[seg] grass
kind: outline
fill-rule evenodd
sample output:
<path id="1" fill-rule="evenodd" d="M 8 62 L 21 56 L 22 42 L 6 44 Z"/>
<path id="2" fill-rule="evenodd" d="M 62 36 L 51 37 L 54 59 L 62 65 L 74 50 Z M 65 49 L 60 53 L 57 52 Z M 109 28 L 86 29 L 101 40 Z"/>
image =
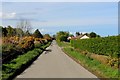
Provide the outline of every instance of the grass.
<path id="1" fill-rule="evenodd" d="M 79 54 L 81 53 L 77 51 L 71 47 L 70 48 L 70 44 L 69 43 L 65 44 L 67 43 L 58 42 L 59 45 L 60 43 L 62 48 L 62 46 L 66 46 L 63 48 L 63 50 L 67 55 L 71 57 L 79 63 L 90 71 L 97 76 L 101 78 L 118 78 L 118 69 L 114 69 L 110 67 L 100 63 L 99 61 L 92 59 L 82 54 Z"/>

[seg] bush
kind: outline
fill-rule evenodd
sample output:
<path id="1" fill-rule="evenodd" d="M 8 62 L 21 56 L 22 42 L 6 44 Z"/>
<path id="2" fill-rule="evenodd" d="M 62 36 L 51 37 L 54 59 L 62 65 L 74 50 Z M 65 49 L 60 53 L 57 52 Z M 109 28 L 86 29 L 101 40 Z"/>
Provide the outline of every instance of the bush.
<path id="1" fill-rule="evenodd" d="M 25 49 L 25 50 L 29 50 L 34 48 L 34 38 L 32 37 L 24 37 L 18 45 Z"/>
<path id="2" fill-rule="evenodd" d="M 14 54 L 12 53 L 15 49 L 16 51 L 16 48 L 14 44 L 9 44 L 11 43 L 5 44 L 7 43 L 3 44 L 2 45 L 2 56 L 3 60 L 6 56 L 10 55 L 10 53 Z"/>
<path id="3" fill-rule="evenodd" d="M 35 46 L 35 48 L 42 48 L 40 47 L 44 45 L 40 43 L 36 43 Z"/>

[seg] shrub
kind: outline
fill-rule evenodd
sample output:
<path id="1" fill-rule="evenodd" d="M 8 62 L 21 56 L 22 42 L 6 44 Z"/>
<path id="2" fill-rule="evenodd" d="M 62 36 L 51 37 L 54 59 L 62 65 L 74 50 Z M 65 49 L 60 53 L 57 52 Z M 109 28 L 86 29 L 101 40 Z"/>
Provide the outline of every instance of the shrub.
<path id="1" fill-rule="evenodd" d="M 40 47 L 44 44 L 39 43 L 36 43 L 34 46 L 36 47 L 34 48 L 42 48 Z"/>

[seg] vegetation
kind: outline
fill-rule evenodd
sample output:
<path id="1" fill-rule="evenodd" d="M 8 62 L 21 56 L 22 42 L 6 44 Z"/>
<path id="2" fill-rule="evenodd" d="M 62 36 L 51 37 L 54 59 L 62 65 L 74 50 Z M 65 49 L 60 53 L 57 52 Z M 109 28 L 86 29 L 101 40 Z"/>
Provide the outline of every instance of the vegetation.
<path id="1" fill-rule="evenodd" d="M 31 27 L 30 26 L 28 22 L 24 21 L 23 21 L 19 24 L 18 28 L 13 28 L 10 26 L 6 27 L 2 27 L 1 25 L 0 29 L 1 27 L 3 37 L 2 38 L 2 59 L 0 58 L 1 59 L 3 64 L 2 65 L 2 79 L 5 80 L 7 79 L 8 80 L 10 79 L 11 80 L 17 75 L 15 74 L 19 74 L 21 72 L 35 60 L 42 52 L 43 51 L 44 51 L 46 47 L 50 45 L 50 43 L 52 40 L 52 39 L 49 34 L 46 34 L 43 38 L 43 36 L 38 29 L 33 33 L 33 34 L 29 32 Z"/>
<path id="2" fill-rule="evenodd" d="M 118 36 L 111 36 L 111 37 L 97 38 L 91 39 L 79 40 L 81 39 L 75 40 L 71 40 L 71 45 L 75 48 L 77 48 L 81 50 L 86 51 L 87 50 L 89 52 L 101 55 L 106 55 L 107 56 L 114 57 L 118 58 L 118 56 L 120 53 L 119 51 L 120 47 L 119 45 L 118 47 Z"/>
<path id="3" fill-rule="evenodd" d="M 26 68 L 28 67 L 26 66 L 28 66 L 41 54 L 46 47 L 50 45 L 50 41 L 48 44 L 41 46 L 40 46 L 36 48 L 31 51 L 28 51 L 28 52 L 24 54 L 19 56 L 8 63 L 7 64 L 3 64 L 2 68 L 3 66 L 2 71 L 2 79 L 4 80 L 5 79 L 6 80 L 13 79 L 16 75 L 20 73 Z M 44 49 L 41 49 L 42 48 Z"/>
<path id="4" fill-rule="evenodd" d="M 58 44 L 62 47 L 63 47 L 63 51 L 69 56 L 75 60 L 75 61 L 79 63 L 90 71 L 96 75 L 101 78 L 118 78 L 119 73 L 118 72 L 118 68 L 113 68 L 109 66 L 102 64 L 101 63 L 101 62 L 95 59 L 91 58 L 90 57 L 83 54 L 79 51 L 73 48 L 70 44 L 71 43 L 63 42 L 59 42 L 57 41 Z"/>
<path id="5" fill-rule="evenodd" d="M 30 21 L 27 19 L 21 19 L 17 24 L 17 29 L 20 29 L 24 32 L 28 32 L 26 31 L 30 32 L 32 28 L 31 25 Z M 18 33 L 19 33 L 19 32 L 18 31 Z"/>
<path id="6" fill-rule="evenodd" d="M 58 41 L 67 41 L 68 35 L 69 37 L 69 32 L 67 32 L 61 31 L 57 33 L 56 38 Z"/>
<path id="7" fill-rule="evenodd" d="M 64 51 L 69 55 L 75 59 L 76 59 L 76 61 L 81 63 L 85 68 L 86 66 L 88 70 L 89 70 L 99 77 L 104 78 L 102 77 L 107 78 L 118 78 L 119 73 L 118 75 L 118 69 L 114 69 L 110 67 L 100 63 L 100 62 L 96 60 L 85 56 L 86 55 L 81 54 L 77 51 L 73 50 L 75 49 L 69 48 L 64 48 Z"/>
<path id="8" fill-rule="evenodd" d="M 33 36 L 36 38 L 43 38 L 43 36 L 38 29 L 33 33 Z"/>
<path id="9" fill-rule="evenodd" d="M 8 37 L 3 37 L 2 52 L 2 62 L 4 63 L 8 62 L 13 59 L 17 57 L 19 55 L 21 55 L 28 51 L 33 49 L 34 47 L 34 38 L 32 37 L 25 37 L 21 38 L 17 37 L 13 36 L 15 37 L 6 38 Z"/>
<path id="10" fill-rule="evenodd" d="M 43 36 L 45 40 L 46 38 L 48 41 L 52 41 L 52 37 L 48 34 L 46 34 Z"/>
<path id="11" fill-rule="evenodd" d="M 69 32 L 61 31 L 60 31 L 55 35 L 53 36 L 56 37 L 56 40 L 62 42 L 62 41 L 67 42 L 69 42 L 71 40 L 67 38 L 69 37 L 73 37 L 75 40 L 75 38 L 78 39 L 79 37 L 77 36 L 81 36 L 86 35 L 90 37 L 91 38 L 97 38 L 101 36 L 99 34 L 98 36 L 95 32 L 87 33 L 83 33 L 85 34 L 77 32 L 76 33 L 76 38 L 73 34 L 69 34 Z"/>
<path id="12" fill-rule="evenodd" d="M 85 35 L 89 36 L 90 38 L 94 38 L 99 37 L 101 36 L 95 33 L 96 32 L 93 32 L 89 33 L 85 33 Z M 76 32 L 76 37 L 81 36 L 79 35 L 83 35 L 83 33 Z"/>
<path id="13" fill-rule="evenodd" d="M 11 37 L 15 36 L 19 37 L 23 37 L 27 35 L 29 31 L 25 32 L 20 28 L 14 28 L 10 26 L 4 27 L 0 26 L 2 27 L 2 37 Z M 26 35 L 26 33 L 27 33 L 27 34 Z"/>

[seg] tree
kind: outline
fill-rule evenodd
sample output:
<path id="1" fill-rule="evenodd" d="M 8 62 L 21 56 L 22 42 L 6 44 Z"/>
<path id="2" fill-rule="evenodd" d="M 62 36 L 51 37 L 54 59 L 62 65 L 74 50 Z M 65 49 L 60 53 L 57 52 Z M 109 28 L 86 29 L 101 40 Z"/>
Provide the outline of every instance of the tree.
<path id="1" fill-rule="evenodd" d="M 43 38 L 43 36 L 38 29 L 36 30 L 35 31 L 33 34 L 34 37 L 39 38 Z"/>
<path id="2" fill-rule="evenodd" d="M 74 37 L 74 35 L 73 34 L 69 34 L 70 37 Z"/>
<path id="3" fill-rule="evenodd" d="M 76 37 L 80 35 L 80 33 L 78 32 L 76 32 Z"/>
<path id="4" fill-rule="evenodd" d="M 15 28 L 16 34 L 16 36 L 20 37 L 24 36 L 24 33 L 22 29 L 20 28 Z"/>
<path id="5" fill-rule="evenodd" d="M 83 35 L 90 36 L 88 35 L 90 34 L 86 33 Z"/>
<path id="6" fill-rule="evenodd" d="M 102 37 L 99 35 L 97 35 L 97 37 Z"/>
<path id="7" fill-rule="evenodd" d="M 56 38 L 56 35 L 53 35 L 53 40 L 57 39 Z"/>
<path id="8" fill-rule="evenodd" d="M 57 33 L 56 38 L 58 41 L 67 41 L 68 35 L 69 37 L 69 32 L 67 32 L 61 31 Z"/>
<path id="9" fill-rule="evenodd" d="M 30 31 L 26 31 L 25 36 L 29 36 L 32 35 L 28 32 Z"/>
<path id="10" fill-rule="evenodd" d="M 8 32 L 5 26 L 5 28 L 2 27 L 2 35 L 3 37 L 7 37 L 7 34 Z"/>
<path id="11" fill-rule="evenodd" d="M 91 38 L 93 38 L 97 37 L 97 34 L 93 32 L 92 32 L 89 34 Z"/>
<path id="12" fill-rule="evenodd" d="M 52 39 L 50 35 L 49 34 L 45 34 L 44 37 L 46 39 L 49 41 L 53 40 Z"/>
<path id="13" fill-rule="evenodd" d="M 18 28 L 22 29 L 25 34 L 28 30 L 30 32 L 32 28 L 31 25 L 30 21 L 26 19 L 21 19 L 20 22 L 17 23 L 17 28 Z M 18 32 L 17 32 L 18 34 L 20 33 Z M 21 36 L 22 36 L 22 35 L 21 34 Z"/>
<path id="14" fill-rule="evenodd" d="M 8 38 L 9 37 L 17 35 L 15 34 L 15 30 L 10 26 L 9 26 L 6 28 L 8 33 L 7 34 Z"/>
<path id="15" fill-rule="evenodd" d="M 0 26 L 0 37 L 2 37 L 2 26 Z"/>

